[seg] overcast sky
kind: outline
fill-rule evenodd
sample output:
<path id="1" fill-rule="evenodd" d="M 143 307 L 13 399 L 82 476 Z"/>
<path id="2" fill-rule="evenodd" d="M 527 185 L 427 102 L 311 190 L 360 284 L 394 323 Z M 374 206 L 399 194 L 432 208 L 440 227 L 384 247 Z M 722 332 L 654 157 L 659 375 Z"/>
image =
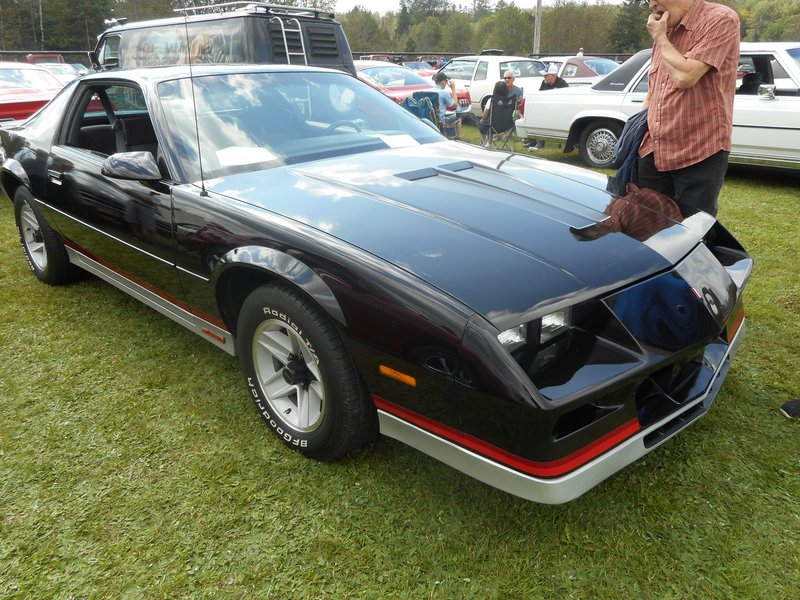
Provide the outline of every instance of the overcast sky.
<path id="1" fill-rule="evenodd" d="M 372 12 L 378 12 L 382 14 L 391 11 L 399 11 L 400 0 L 337 0 L 336 5 L 336 14 L 346 13 L 356 6 L 360 6 Z M 513 0 L 513 3 L 519 8 L 536 8 L 536 0 Z M 454 4 L 471 5 L 470 0 L 454 0 Z M 623 0 L 603 0 L 609 4 L 619 4 Z M 542 5 L 551 5 L 557 0 L 543 0 Z M 599 3 L 597 1 L 588 3 Z"/>

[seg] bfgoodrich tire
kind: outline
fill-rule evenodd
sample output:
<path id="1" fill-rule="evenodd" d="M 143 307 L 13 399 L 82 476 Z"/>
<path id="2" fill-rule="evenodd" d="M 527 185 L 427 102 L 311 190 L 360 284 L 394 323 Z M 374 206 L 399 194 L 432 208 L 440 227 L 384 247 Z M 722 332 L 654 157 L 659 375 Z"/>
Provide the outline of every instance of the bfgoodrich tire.
<path id="1" fill-rule="evenodd" d="M 622 125 L 611 121 L 593 121 L 584 128 L 579 137 L 579 152 L 582 160 L 587 166 L 597 168 L 609 168 L 612 161 L 614 147 L 622 131 Z"/>
<path id="2" fill-rule="evenodd" d="M 38 208 L 29 190 L 24 187 L 20 186 L 14 194 L 14 201 L 15 219 L 20 241 L 25 254 L 32 271 L 39 280 L 51 285 L 61 285 L 75 280 L 79 273 L 79 269 L 70 263 L 66 250 L 59 237 L 50 227 Z"/>
<path id="3" fill-rule="evenodd" d="M 377 434 L 377 418 L 374 406 L 369 400 L 355 366 L 333 322 L 308 298 L 296 290 L 280 284 L 267 284 L 256 289 L 246 300 L 241 310 L 237 333 L 237 349 L 252 399 L 263 420 L 285 444 L 311 458 L 322 460 L 335 460 L 357 449 Z"/>

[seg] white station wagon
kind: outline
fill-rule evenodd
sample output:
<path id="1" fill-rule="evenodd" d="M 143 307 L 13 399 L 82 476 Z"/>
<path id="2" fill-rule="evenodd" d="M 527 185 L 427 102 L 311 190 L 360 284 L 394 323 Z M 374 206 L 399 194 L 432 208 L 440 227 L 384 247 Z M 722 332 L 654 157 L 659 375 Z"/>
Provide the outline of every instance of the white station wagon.
<path id="1" fill-rule="evenodd" d="M 739 77 L 734 105 L 732 149 L 729 163 L 800 170 L 800 43 L 742 43 L 740 49 Z M 566 88 L 526 94 L 524 116 L 515 122 L 518 137 L 560 143 L 568 153 L 577 148 L 584 163 L 592 167 L 608 167 L 611 161 L 614 144 L 628 118 L 641 110 L 647 89 L 651 50 L 647 49 L 639 52 L 614 71 L 591 87 Z"/>

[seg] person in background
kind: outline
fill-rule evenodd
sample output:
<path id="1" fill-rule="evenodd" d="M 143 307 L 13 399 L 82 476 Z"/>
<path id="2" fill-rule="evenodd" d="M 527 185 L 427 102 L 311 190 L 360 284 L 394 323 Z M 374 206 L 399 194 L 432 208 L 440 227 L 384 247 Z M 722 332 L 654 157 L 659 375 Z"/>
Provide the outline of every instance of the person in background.
<path id="1" fill-rule="evenodd" d="M 439 94 L 439 104 L 438 109 L 439 119 L 442 127 L 455 127 L 456 137 L 460 137 L 461 127 L 460 117 L 454 112 L 448 113 L 448 107 L 457 105 L 457 97 L 455 81 L 449 80 L 445 73 L 440 71 L 435 76 L 434 80 L 438 89 L 436 90 Z"/>
<path id="2" fill-rule="evenodd" d="M 544 78 L 540 86 L 540 91 L 550 90 L 552 89 L 569 87 L 569 85 L 565 80 L 558 75 L 558 67 L 554 64 L 550 64 L 544 76 Z"/>
<path id="3" fill-rule="evenodd" d="M 505 80 L 503 81 L 498 81 L 494 86 L 492 95 L 485 104 L 481 119 L 478 124 L 478 128 L 481 134 L 481 145 L 486 146 L 489 140 L 489 131 L 491 128 L 490 119 L 492 99 L 496 98 L 503 99 L 509 98 L 509 91 Z"/>
<path id="4" fill-rule="evenodd" d="M 515 99 L 515 109 L 519 111 L 523 96 L 523 89 L 514 84 L 515 78 L 513 71 L 507 70 L 503 75 L 503 79 L 508 91 L 508 97 Z"/>
<path id="5" fill-rule="evenodd" d="M 646 26 L 653 41 L 652 62 L 650 66 L 648 92 L 642 108 L 648 108 L 648 129 L 639 148 L 638 170 L 639 186 L 653 189 L 674 198 L 686 217 L 700 210 L 715 216 L 717 212 L 717 200 L 724 180 L 731 148 L 733 106 L 739 57 L 740 21 L 736 12 L 727 6 L 702 0 L 649 0 L 650 14 Z"/>
<path id="6" fill-rule="evenodd" d="M 543 91 L 559 88 L 569 87 L 569 85 L 565 80 L 558 75 L 558 67 L 554 64 L 550 64 L 547 70 L 544 74 L 544 78 L 538 90 Z M 535 151 L 544 148 L 544 142 L 540 140 L 526 140 L 526 145 L 529 151 Z"/>

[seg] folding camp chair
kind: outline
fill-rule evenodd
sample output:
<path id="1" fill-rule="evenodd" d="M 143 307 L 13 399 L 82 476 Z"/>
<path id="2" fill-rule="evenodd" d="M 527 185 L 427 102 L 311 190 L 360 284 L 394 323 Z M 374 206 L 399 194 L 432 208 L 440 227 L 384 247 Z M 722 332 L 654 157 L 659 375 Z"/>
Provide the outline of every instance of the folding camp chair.
<path id="1" fill-rule="evenodd" d="M 438 92 L 432 91 L 417 91 L 412 93 L 412 97 L 417 103 L 420 108 L 419 110 L 421 118 L 426 118 L 431 121 L 435 125 L 441 129 L 438 116 L 439 96 Z"/>
<path id="2" fill-rule="evenodd" d="M 428 100 L 433 108 L 433 112 L 430 119 L 439 129 L 444 135 L 450 139 L 455 139 L 457 136 L 457 129 L 455 125 L 445 125 L 439 117 L 438 109 L 439 105 L 439 93 L 435 91 L 417 91 L 412 93 L 412 98 L 417 101 L 419 105 L 424 105 L 424 99 Z M 447 112 L 448 115 L 453 114 L 452 110 Z"/>
<path id="3" fill-rule="evenodd" d="M 489 115 L 489 128 L 485 135 L 485 141 L 484 145 L 488 147 L 502 150 L 513 151 L 513 136 L 515 129 L 515 125 L 513 117 L 515 106 L 515 98 L 492 97 Z"/>

